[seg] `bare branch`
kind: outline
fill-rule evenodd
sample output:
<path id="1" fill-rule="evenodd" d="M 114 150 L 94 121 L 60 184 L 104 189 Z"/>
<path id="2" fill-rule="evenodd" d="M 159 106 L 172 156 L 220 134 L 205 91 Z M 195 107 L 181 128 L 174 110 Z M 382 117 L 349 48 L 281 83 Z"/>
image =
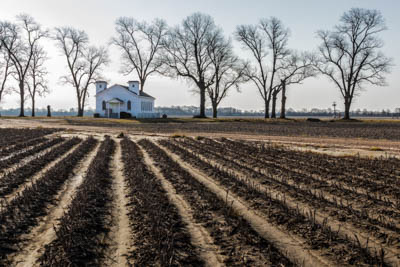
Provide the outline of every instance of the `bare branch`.
<path id="1" fill-rule="evenodd" d="M 283 23 L 278 19 L 273 17 L 268 19 L 263 19 L 256 25 L 241 25 L 237 27 L 235 35 L 237 40 L 243 44 L 245 48 L 251 52 L 251 53 L 255 62 L 246 70 L 245 75 L 250 80 L 254 82 L 258 89 L 260 94 L 264 101 L 265 105 L 265 118 L 269 117 L 269 107 L 272 94 L 281 82 L 278 78 L 280 72 L 285 70 L 287 60 L 289 59 L 291 52 L 287 47 L 288 40 L 290 33 L 289 29 L 284 27 Z"/>
<path id="2" fill-rule="evenodd" d="M 102 47 L 89 46 L 89 40 L 87 34 L 83 31 L 68 27 L 64 27 L 62 28 L 56 28 L 53 39 L 56 41 L 59 48 L 66 60 L 69 71 L 69 75 L 62 76 L 60 79 L 62 83 L 72 85 L 75 89 L 77 97 L 78 107 L 78 116 L 83 116 L 86 100 L 88 96 L 88 87 L 97 80 L 102 79 L 101 72 L 103 67 L 109 63 L 108 52 L 106 48 Z"/>
<path id="3" fill-rule="evenodd" d="M 386 29 L 384 18 L 379 11 L 357 8 L 353 8 L 341 17 L 340 24 L 336 26 L 334 31 L 319 31 L 318 36 L 322 42 L 319 48 L 319 58 L 316 67 L 320 72 L 328 77 L 339 89 L 344 99 L 345 105 L 345 119 L 349 118 L 350 107 L 354 98 L 364 88 L 363 85 L 368 83 L 375 85 L 382 86 L 386 84 L 385 78 L 385 74 L 389 73 L 392 65 L 392 59 L 386 57 L 378 50 L 383 47 L 383 42 L 379 39 L 378 34 Z"/>
<path id="4" fill-rule="evenodd" d="M 122 52 L 122 57 L 123 65 L 122 72 L 126 75 L 130 74 L 134 70 L 138 76 L 141 83 L 141 91 L 143 91 L 147 77 L 154 73 L 159 72 L 162 66 L 163 62 L 160 57 L 160 49 L 167 32 L 167 25 L 165 21 L 160 19 L 157 19 L 150 24 L 143 22 L 139 22 L 132 18 L 121 17 L 116 22 L 116 28 L 117 36 L 112 39 L 112 43 L 118 47 L 119 47 Z"/>
<path id="5" fill-rule="evenodd" d="M 33 56 L 35 47 L 39 42 L 39 40 L 48 36 L 48 31 L 43 29 L 32 17 L 26 14 L 17 15 L 17 23 L 5 22 L 0 22 L 0 42 L 2 47 L 7 54 L 11 61 L 14 73 L 13 72 L 13 77 L 15 77 L 18 83 L 19 87 L 18 93 L 20 94 L 20 116 L 24 116 L 24 103 L 26 98 L 25 93 L 25 87 L 27 75 Z"/>
<path id="6" fill-rule="evenodd" d="M 177 26 L 169 31 L 163 44 L 164 56 L 163 54 L 164 63 L 163 74 L 172 77 L 181 77 L 193 83 L 200 92 L 200 117 L 205 117 L 205 96 L 207 88 L 214 84 L 215 80 L 215 73 L 213 70 L 212 61 L 209 54 L 209 48 L 212 41 L 218 39 L 222 35 L 222 31 L 216 26 L 213 20 L 210 16 L 199 13 L 195 13 L 185 19 L 180 26 Z"/>

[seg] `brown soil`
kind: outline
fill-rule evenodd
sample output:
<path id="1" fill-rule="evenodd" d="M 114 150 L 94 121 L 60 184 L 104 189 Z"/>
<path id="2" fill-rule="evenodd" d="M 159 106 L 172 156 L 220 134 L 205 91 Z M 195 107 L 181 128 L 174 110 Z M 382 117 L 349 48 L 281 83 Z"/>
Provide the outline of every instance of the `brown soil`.
<path id="1" fill-rule="evenodd" d="M 163 147 L 161 148 L 173 159 L 186 169 L 199 181 L 205 185 L 208 189 L 214 193 L 220 198 L 228 203 L 230 203 L 233 209 L 247 220 L 256 232 L 257 232 L 264 238 L 271 242 L 293 262 L 307 266 L 335 266 L 335 264 L 315 253 L 304 248 L 305 241 L 300 238 L 285 233 L 268 222 L 261 216 L 248 208 L 249 206 L 247 203 L 219 185 L 200 171 L 194 168 L 190 165 L 182 161 L 182 159 Z"/>
<path id="2" fill-rule="evenodd" d="M 73 171 L 75 175 L 70 179 L 68 181 L 58 195 L 56 199 L 58 199 L 57 204 L 49 207 L 49 213 L 29 234 L 25 235 L 22 239 L 25 240 L 19 253 L 15 255 L 11 255 L 10 258 L 13 262 L 13 266 L 38 266 L 37 261 L 38 259 L 44 251 L 44 247 L 52 241 L 55 237 L 55 232 L 54 230 L 57 226 L 59 220 L 67 209 L 71 202 L 78 186 L 82 183 L 89 165 L 96 154 L 100 144 L 98 144 L 94 150 L 89 154 L 86 157 Z"/>
<path id="3" fill-rule="evenodd" d="M 27 187 L 30 186 L 37 180 L 45 173 L 59 162 L 65 158 L 75 150 L 79 145 L 80 144 L 77 144 L 68 151 L 62 155 L 61 155 L 53 161 L 47 165 L 36 174 L 29 179 L 29 181 L 19 186 L 14 192 L 9 195 L 5 196 L 5 200 L 8 202 L 12 200 L 14 198 L 20 193 Z M 55 146 L 50 148 L 46 150 L 41 153 L 42 154 L 46 153 L 58 145 Z M 28 163 L 25 164 L 29 164 L 29 161 Z M 59 144 L 60 145 L 63 143 Z"/>
<path id="4" fill-rule="evenodd" d="M 0 179 L 6 174 L 10 172 L 14 171 L 23 166 L 28 164 L 33 160 L 47 153 L 53 149 L 61 145 L 67 141 L 62 141 L 62 142 L 37 153 L 33 155 L 27 157 L 23 159 L 18 163 L 13 165 L 6 169 L 0 172 Z"/>
<path id="5" fill-rule="evenodd" d="M 213 240 L 212 238 L 205 228 L 200 225 L 195 223 L 192 215 L 193 213 L 189 204 L 179 195 L 177 195 L 175 190 L 172 184 L 167 180 L 164 177 L 158 168 L 154 165 L 154 161 L 150 158 L 147 152 L 143 148 L 141 153 L 143 153 L 145 162 L 148 164 L 153 172 L 161 182 L 163 187 L 166 191 L 168 195 L 169 200 L 176 206 L 183 220 L 187 225 L 187 229 L 191 236 L 191 240 L 193 245 L 198 248 L 201 256 L 207 266 L 212 267 L 223 266 L 223 256 L 219 252 L 218 247 L 213 244 Z"/>
<path id="6" fill-rule="evenodd" d="M 361 208 L 365 205 L 365 201 L 369 203 L 372 198 L 379 204 L 370 204 L 369 214 L 376 218 L 381 217 L 389 220 L 394 218 L 387 218 L 386 215 L 382 215 L 381 212 L 375 208 L 383 208 L 388 211 L 398 212 L 394 204 L 398 202 L 396 198 L 386 194 L 378 192 L 374 192 L 373 197 L 366 188 L 361 188 L 347 185 L 346 183 L 332 179 L 328 179 L 320 175 L 310 174 L 303 170 L 290 168 L 290 170 L 299 174 L 300 175 L 309 175 L 316 180 L 326 183 L 331 187 L 337 187 L 342 188 L 352 193 L 348 195 L 344 195 L 339 192 L 339 194 L 332 194 L 326 190 L 320 188 L 318 189 L 310 189 L 310 184 L 300 184 L 294 179 L 285 177 L 285 181 L 290 185 L 295 185 L 302 189 L 311 191 L 315 195 L 323 194 L 324 198 L 333 203 L 346 203 L 351 205 L 353 209 L 361 212 Z M 197 155 L 202 159 L 208 161 L 213 165 L 226 170 L 227 171 L 232 171 L 229 167 L 226 169 L 223 164 L 219 164 L 214 160 L 209 159 L 213 157 L 206 158 L 202 155 Z M 271 174 L 266 170 L 262 168 L 257 168 L 257 171 L 267 176 L 270 176 L 279 181 L 283 181 L 281 176 Z M 245 163 L 245 161 L 230 157 L 227 158 L 233 162 L 235 162 L 242 166 L 253 168 L 250 164 Z M 246 178 L 246 174 L 243 172 L 237 174 L 239 177 Z M 183 146 L 180 147 L 190 152 L 194 152 L 190 148 Z M 384 181 L 375 180 L 372 182 L 384 185 Z M 392 202 L 393 207 L 388 206 L 386 202 Z M 385 199 L 385 204 L 380 200 Z M 277 160 L 276 164 L 280 164 Z M 284 166 L 279 166 L 284 169 Z"/>
<path id="7" fill-rule="evenodd" d="M 269 187 L 268 188 L 256 181 L 252 181 L 254 188 L 256 188 L 262 192 L 267 192 L 271 195 L 273 199 L 282 199 L 284 195 L 285 202 L 289 207 L 294 209 L 299 208 L 304 215 L 311 212 L 315 212 L 316 223 L 323 224 L 325 220 L 327 225 L 335 232 L 338 232 L 341 236 L 349 238 L 358 243 L 357 238 L 363 247 L 368 247 L 372 254 L 376 252 L 380 247 L 384 247 L 387 255 L 386 258 L 393 266 L 400 266 L 400 260 L 396 256 L 400 254 L 400 250 L 389 247 L 383 244 L 377 239 L 370 235 L 369 233 L 354 227 L 349 223 L 343 222 L 339 222 L 328 214 L 314 208 L 308 204 L 302 203 L 282 192 Z M 197 178 L 203 180 L 202 182 L 211 184 L 217 191 L 224 192 L 226 193 L 226 189 L 208 177 L 196 168 L 184 162 L 179 156 L 174 154 L 164 147 L 162 147 L 169 155 L 186 168 Z M 244 204 L 243 208 L 248 209 L 250 205 L 236 196 L 233 197 Z M 230 172 L 233 172 L 244 179 L 246 178 L 244 174 L 231 169 Z M 216 166 L 223 167 L 209 159 L 206 160 Z M 259 217 L 263 217 L 261 213 Z M 231 197 L 234 194 L 230 193 Z M 300 249 L 305 251 L 305 248 Z M 258 212 L 254 212 L 255 215 Z"/>
<path id="8" fill-rule="evenodd" d="M 128 261 L 127 257 L 129 251 L 132 247 L 131 233 L 127 207 L 128 207 L 127 199 L 126 186 L 124 182 L 123 166 L 120 143 L 118 139 L 114 139 L 116 142 L 116 150 L 113 157 L 111 170 L 113 178 L 113 185 L 114 197 L 112 205 L 112 226 L 108 237 L 109 241 L 109 246 L 106 253 L 107 259 L 104 264 L 107 266 L 128 266 Z"/>
<path id="9" fill-rule="evenodd" d="M 292 148 L 304 150 L 311 150 L 316 152 L 334 155 L 354 155 L 358 154 L 361 156 L 370 157 L 391 156 L 400 157 L 400 141 L 396 140 L 358 138 L 346 137 L 338 137 L 304 136 L 300 135 L 284 136 L 284 133 L 275 135 L 270 135 L 260 132 L 256 132 L 251 134 L 226 130 L 223 132 L 203 132 L 201 129 L 186 130 L 180 134 L 193 137 L 198 136 L 205 136 L 213 138 L 223 137 L 228 138 L 271 142 L 286 145 Z M 0 121 L 0 127 L 4 127 L 25 128 L 29 127 L 58 128 L 60 127 L 65 129 L 63 133 L 68 136 L 75 135 L 92 135 L 100 137 L 105 134 L 116 135 L 122 132 L 127 133 L 132 136 L 143 137 L 170 137 L 175 132 L 151 132 L 124 126 L 124 123 L 118 124 L 118 123 L 110 125 L 98 123 L 94 126 L 89 125 L 72 125 L 67 123 L 65 119 L 61 118 L 27 120 L 25 119 L 8 119 L 2 118 Z M 179 134 L 179 125 L 185 125 L 181 124 L 170 123 L 172 129 L 177 128 Z M 207 124 L 196 123 L 196 126 L 203 125 L 207 129 Z M 58 132 L 51 135 L 58 135 Z"/>

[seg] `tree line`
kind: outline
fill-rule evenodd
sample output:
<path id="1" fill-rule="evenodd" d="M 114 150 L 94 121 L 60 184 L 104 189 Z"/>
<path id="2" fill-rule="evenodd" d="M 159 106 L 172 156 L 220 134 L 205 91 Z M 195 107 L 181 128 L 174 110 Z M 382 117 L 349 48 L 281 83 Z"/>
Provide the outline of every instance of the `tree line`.
<path id="1" fill-rule="evenodd" d="M 321 30 L 317 32 L 320 45 L 316 51 L 299 51 L 289 48 L 290 30 L 277 18 L 273 17 L 259 20 L 255 25 L 238 25 L 233 35 L 228 37 L 216 24 L 211 16 L 201 13 L 195 13 L 187 17 L 178 25 L 171 27 L 162 19 L 156 19 L 151 22 L 139 22 L 133 18 L 121 17 L 115 21 L 115 34 L 109 43 L 118 47 L 121 53 L 121 72 L 127 75 L 134 73 L 139 79 L 143 92 L 148 78 L 155 74 L 186 80 L 199 95 L 200 101 L 198 118 L 206 117 L 206 98 L 210 101 L 213 111 L 212 116 L 217 118 L 218 106 L 231 90 L 239 90 L 244 83 L 252 83 L 257 89 L 264 103 L 264 118 L 276 118 L 277 114 L 284 119 L 286 115 L 287 88 L 294 84 L 300 84 L 307 78 L 322 75 L 328 77 L 341 93 L 344 103 L 344 118 L 349 120 L 352 101 L 369 84 L 380 86 L 386 85 L 385 75 L 390 72 L 393 61 L 382 53 L 383 42 L 378 35 L 386 29 L 385 21 L 380 11 L 358 8 L 353 8 L 343 14 L 338 23 L 332 30 Z M 48 38 L 53 40 L 64 57 L 68 72 L 60 78 L 61 82 L 74 88 L 76 96 L 79 116 L 83 116 L 87 100 L 89 87 L 97 80 L 104 79 L 102 73 L 105 67 L 110 61 L 107 48 L 91 45 L 88 36 L 84 31 L 70 27 L 61 27 L 50 30 L 45 29 L 29 15 L 18 15 L 15 22 L 0 21 L 0 105 L 3 95 L 13 91 L 20 95 L 20 116 L 24 116 L 24 103 L 29 97 L 32 102 L 32 115 L 34 117 L 35 97 L 48 93 L 47 71 L 44 66 L 47 56 L 41 40 Z M 249 58 L 241 58 L 236 55 L 232 44 L 234 40 L 241 44 L 242 49 L 248 52 Z M 277 99 L 280 94 L 281 110 L 277 112 Z M 11 80 L 15 80 L 16 88 L 10 85 Z"/>
<path id="2" fill-rule="evenodd" d="M 340 118 L 343 114 L 343 110 L 335 110 L 331 108 L 315 108 L 307 109 L 305 108 L 297 110 L 289 107 L 286 111 L 286 115 L 289 117 L 319 117 Z M 154 111 L 158 113 L 167 115 L 167 117 L 192 117 L 199 114 L 199 106 L 171 106 L 167 107 L 159 106 L 154 108 Z M 349 114 L 353 117 L 365 117 L 370 118 L 372 117 L 400 118 L 400 108 L 391 109 L 374 110 L 360 109 L 352 110 Z M 252 117 L 259 118 L 264 116 L 264 110 L 244 110 L 232 107 L 218 107 L 218 116 L 231 117 Z M 76 115 L 78 110 L 74 108 L 67 109 L 53 109 L 50 116 L 72 116 Z M 19 112 L 19 108 L 10 108 L 8 109 L 2 109 L 0 115 L 13 116 L 18 116 Z M 48 111 L 47 108 L 37 108 L 35 112 L 37 116 L 46 116 Z M 89 106 L 85 111 L 85 116 L 94 116 L 96 110 Z M 208 107 L 206 110 L 206 116 L 212 116 L 213 112 L 212 108 Z M 31 108 L 27 108 L 26 111 L 31 113 Z"/>

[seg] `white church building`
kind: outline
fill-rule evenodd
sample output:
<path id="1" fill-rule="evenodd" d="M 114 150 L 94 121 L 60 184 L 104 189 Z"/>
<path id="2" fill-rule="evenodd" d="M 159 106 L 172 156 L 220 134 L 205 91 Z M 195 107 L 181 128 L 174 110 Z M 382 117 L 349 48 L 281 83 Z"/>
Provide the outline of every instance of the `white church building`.
<path id="1" fill-rule="evenodd" d="M 130 113 L 132 117 L 141 118 L 159 118 L 159 113 L 154 112 L 154 104 L 155 98 L 149 95 L 144 92 L 140 92 L 140 83 L 137 81 L 129 81 L 127 86 L 116 84 L 110 87 L 107 87 L 107 82 L 103 81 L 96 81 L 96 113 L 98 113 L 100 117 L 113 118 L 121 118 L 121 112 Z"/>

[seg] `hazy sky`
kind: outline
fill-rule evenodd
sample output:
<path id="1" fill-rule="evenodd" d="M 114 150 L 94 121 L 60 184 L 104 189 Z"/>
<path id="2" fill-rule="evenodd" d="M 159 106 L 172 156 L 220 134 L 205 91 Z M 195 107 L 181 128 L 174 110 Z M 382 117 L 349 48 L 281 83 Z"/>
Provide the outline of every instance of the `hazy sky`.
<path id="1" fill-rule="evenodd" d="M 291 29 L 290 48 L 301 50 L 315 50 L 319 43 L 315 33 L 320 29 L 332 29 L 343 13 L 353 7 L 371 8 L 380 10 L 385 18 L 389 29 L 381 35 L 385 43 L 384 53 L 393 58 L 396 65 L 387 79 L 389 87 L 370 87 L 354 102 L 353 109 L 361 108 L 376 109 L 400 107 L 400 17 L 398 13 L 400 6 L 399 0 L 291 0 L 246 0 L 149 0 L 143 1 L 131 0 L 1 0 L 0 13 L 0 20 L 14 20 L 16 14 L 28 13 L 45 27 L 51 29 L 57 26 L 71 26 L 84 30 L 88 33 L 91 43 L 98 45 L 107 45 L 114 32 L 114 21 L 121 16 L 129 16 L 139 20 L 150 21 L 157 17 L 165 19 L 169 25 L 176 25 L 193 12 L 202 12 L 210 15 L 214 18 L 217 25 L 221 26 L 226 34 L 232 34 L 238 24 L 256 24 L 259 19 L 274 16 L 282 20 L 285 25 Z M 308 79 L 301 85 L 292 86 L 288 90 L 288 106 L 296 109 L 317 107 L 322 108 L 330 107 L 333 101 L 342 102 L 338 89 L 324 77 Z M 75 94 L 73 88 L 59 84 L 59 77 L 66 73 L 65 60 L 51 41 L 46 41 L 45 45 L 51 59 L 48 62 L 49 77 L 51 94 L 37 101 L 37 107 L 43 107 L 49 104 L 54 108 L 68 108 L 76 106 Z M 156 98 L 156 106 L 185 105 L 198 105 L 198 96 L 192 94 L 188 88 L 188 84 L 182 81 L 152 75 L 147 82 L 146 91 Z M 233 106 L 238 108 L 259 110 L 263 109 L 263 101 L 252 83 L 242 86 L 242 93 L 232 91 L 220 106 Z M 117 48 L 110 46 L 110 53 L 112 62 L 103 74 L 112 84 L 117 83 L 124 84 L 129 80 L 136 79 L 135 75 L 125 77 L 119 73 L 120 65 L 120 54 Z M 6 95 L 3 107 L 18 107 L 18 97 Z M 243 58 L 248 56 L 235 41 L 236 52 Z M 91 87 L 89 105 L 94 107 L 94 87 Z"/>

